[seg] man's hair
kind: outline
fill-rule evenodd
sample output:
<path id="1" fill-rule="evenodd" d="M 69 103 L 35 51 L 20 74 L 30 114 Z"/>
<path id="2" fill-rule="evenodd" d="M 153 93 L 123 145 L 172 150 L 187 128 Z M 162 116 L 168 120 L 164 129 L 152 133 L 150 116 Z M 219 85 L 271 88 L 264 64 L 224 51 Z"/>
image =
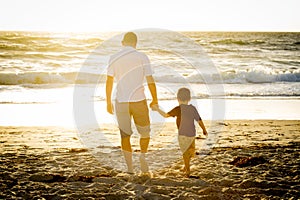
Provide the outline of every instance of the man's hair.
<path id="1" fill-rule="evenodd" d="M 181 101 L 189 101 L 191 100 L 191 96 L 190 91 L 188 88 L 180 88 L 177 93 L 177 99 Z"/>
<path id="2" fill-rule="evenodd" d="M 123 42 L 126 43 L 133 44 L 137 43 L 137 35 L 135 33 L 131 32 L 127 32 L 124 36 L 123 38 Z"/>

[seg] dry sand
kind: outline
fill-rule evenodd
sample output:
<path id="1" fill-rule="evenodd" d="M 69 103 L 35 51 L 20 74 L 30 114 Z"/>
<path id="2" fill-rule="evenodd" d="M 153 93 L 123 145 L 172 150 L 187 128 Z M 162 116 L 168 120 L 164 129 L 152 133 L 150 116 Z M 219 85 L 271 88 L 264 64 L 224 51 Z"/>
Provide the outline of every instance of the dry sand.
<path id="1" fill-rule="evenodd" d="M 137 137 L 133 137 L 136 164 L 135 168 L 136 174 L 131 176 L 123 172 L 125 168 L 120 151 L 118 130 L 114 125 L 108 125 L 100 130 L 91 130 L 79 134 L 74 130 L 55 127 L 0 127 L 1 181 L 0 199 L 159 199 L 300 199 L 300 121 L 286 121 L 256 120 L 254 121 L 228 121 L 209 125 L 209 138 L 197 137 L 197 156 L 192 161 L 192 178 L 185 178 L 181 171 L 183 165 L 176 139 L 176 128 L 174 123 L 158 124 L 152 126 L 154 134 L 150 144 L 148 159 L 152 173 L 152 177 L 139 175 L 139 165 L 137 159 L 138 152 Z M 100 138 L 98 133 L 104 133 Z"/>

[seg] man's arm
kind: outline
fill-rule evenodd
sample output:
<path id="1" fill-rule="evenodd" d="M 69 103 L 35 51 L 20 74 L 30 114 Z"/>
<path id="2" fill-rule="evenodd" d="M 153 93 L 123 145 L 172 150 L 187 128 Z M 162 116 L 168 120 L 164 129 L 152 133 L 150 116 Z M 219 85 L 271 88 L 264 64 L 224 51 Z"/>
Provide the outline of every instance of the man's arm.
<path id="1" fill-rule="evenodd" d="M 114 112 L 111 96 L 112 95 L 112 91 L 114 78 L 111 76 L 107 76 L 106 85 L 106 96 L 107 108 L 107 112 L 111 114 L 115 113 Z"/>
<path id="2" fill-rule="evenodd" d="M 156 86 L 153 76 L 149 75 L 151 76 L 146 76 L 146 78 L 148 86 L 149 89 L 152 97 L 152 102 L 150 104 L 150 109 L 153 106 L 158 104 L 157 93 Z"/>

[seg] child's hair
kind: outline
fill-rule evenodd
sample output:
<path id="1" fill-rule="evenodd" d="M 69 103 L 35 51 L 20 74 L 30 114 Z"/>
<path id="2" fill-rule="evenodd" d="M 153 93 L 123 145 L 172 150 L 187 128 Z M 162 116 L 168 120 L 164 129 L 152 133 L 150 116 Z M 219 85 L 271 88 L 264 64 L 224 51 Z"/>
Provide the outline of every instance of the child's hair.
<path id="1" fill-rule="evenodd" d="M 190 91 L 188 88 L 180 88 L 177 93 L 177 99 L 181 101 L 189 101 L 191 100 L 191 96 Z"/>

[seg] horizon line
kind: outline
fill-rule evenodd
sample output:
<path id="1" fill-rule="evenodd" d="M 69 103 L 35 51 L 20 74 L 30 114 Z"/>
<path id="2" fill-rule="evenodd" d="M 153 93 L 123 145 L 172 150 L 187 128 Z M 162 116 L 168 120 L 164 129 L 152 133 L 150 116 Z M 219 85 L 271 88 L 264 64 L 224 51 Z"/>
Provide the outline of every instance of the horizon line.
<path id="1" fill-rule="evenodd" d="M 17 29 L 0 29 L 0 32 L 33 32 L 62 33 L 101 33 L 118 32 L 122 32 L 139 30 L 148 29 L 146 28 L 139 28 L 141 29 L 116 30 L 90 30 L 86 31 L 78 30 L 41 30 Z M 158 28 L 148 28 L 155 30 L 155 29 L 159 30 L 160 29 L 163 31 L 166 30 L 164 31 L 184 32 L 238 32 L 236 33 L 241 32 L 239 33 L 246 32 L 251 32 L 256 33 L 254 32 L 261 33 L 276 33 L 274 32 L 283 33 L 299 33 L 300 31 L 300 30 L 199 30 L 195 29 L 177 30 Z"/>

